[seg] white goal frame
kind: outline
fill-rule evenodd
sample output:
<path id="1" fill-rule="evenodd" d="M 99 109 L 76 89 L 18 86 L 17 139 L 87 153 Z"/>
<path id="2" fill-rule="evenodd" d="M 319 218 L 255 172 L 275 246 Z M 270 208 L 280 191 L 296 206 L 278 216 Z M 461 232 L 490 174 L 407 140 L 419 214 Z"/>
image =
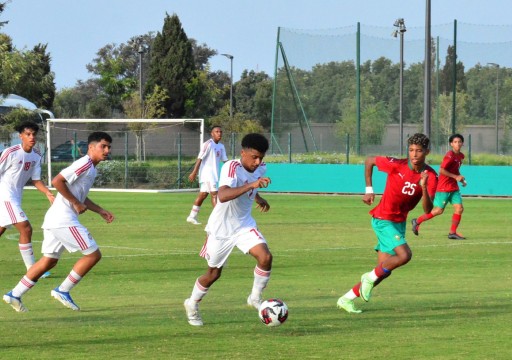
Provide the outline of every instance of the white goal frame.
<path id="1" fill-rule="evenodd" d="M 52 166 L 51 155 L 52 146 L 51 141 L 51 123 L 101 123 L 105 124 L 112 123 L 144 123 L 151 124 L 160 123 L 175 124 L 196 123 L 200 123 L 200 129 L 198 149 L 201 149 L 204 142 L 204 119 L 133 119 L 63 119 L 47 118 L 46 135 L 47 157 L 48 186 L 51 186 L 52 175 L 51 164 Z"/>

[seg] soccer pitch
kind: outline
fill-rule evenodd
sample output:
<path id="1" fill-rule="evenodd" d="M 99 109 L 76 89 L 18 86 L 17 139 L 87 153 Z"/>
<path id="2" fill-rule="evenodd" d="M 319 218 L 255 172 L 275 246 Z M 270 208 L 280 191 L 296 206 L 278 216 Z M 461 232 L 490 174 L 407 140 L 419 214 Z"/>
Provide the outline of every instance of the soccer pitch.
<path id="1" fill-rule="evenodd" d="M 363 314 L 349 314 L 336 308 L 336 300 L 356 283 L 362 274 L 372 269 L 376 262 L 375 237 L 370 225 L 369 207 L 362 203 L 360 196 L 261 194 L 272 206 L 268 213 L 253 212 L 274 256 L 272 277 L 263 297 L 280 297 L 289 306 L 289 319 L 279 328 L 268 328 L 260 323 L 256 311 L 245 304 L 252 285 L 254 259 L 234 250 L 219 282 L 214 284 L 200 306 L 204 327 L 192 327 L 187 322 L 182 302 L 190 295 L 194 281 L 206 268 L 206 262 L 197 255 L 205 239 L 204 224 L 211 210 L 208 198 L 198 216 L 204 225 L 194 226 L 185 222 L 196 194 L 154 194 L 90 192 L 90 198 L 115 214 L 116 220 L 108 225 L 96 214 L 88 212 L 81 216 L 82 223 L 88 227 L 100 246 L 104 258 L 71 293 L 82 311 L 72 312 L 50 297 L 50 290 L 60 284 L 78 258 L 78 254 L 65 254 L 48 279 L 42 279 L 23 299 L 29 313 L 16 313 L 9 305 L 2 303 L 0 309 L 0 359 L 367 359 L 379 358 L 402 359 L 512 359 L 510 343 L 512 316 L 512 227 L 510 219 L 512 203 L 509 199 L 464 198 L 465 213 L 459 230 L 469 239 L 457 242 L 447 239 L 452 210 L 449 206 L 444 214 L 422 225 L 419 236 L 414 236 L 407 225 L 407 238 L 414 258 L 375 289 L 369 303 L 355 300 Z M 16 284 L 25 271 L 17 246 L 17 231 L 11 228 L 0 239 L 0 291 L 4 294 Z M 33 239 L 36 258 L 40 257 L 42 234 L 40 227 L 48 202 L 38 191 L 26 190 L 23 205 L 34 227 Z M 408 219 L 420 214 L 417 208 Z"/>

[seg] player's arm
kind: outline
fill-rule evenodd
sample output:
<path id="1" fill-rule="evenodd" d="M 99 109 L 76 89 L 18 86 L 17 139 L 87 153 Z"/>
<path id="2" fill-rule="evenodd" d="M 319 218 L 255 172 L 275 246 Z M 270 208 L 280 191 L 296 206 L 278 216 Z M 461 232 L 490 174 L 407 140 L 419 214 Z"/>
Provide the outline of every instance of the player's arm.
<path id="1" fill-rule="evenodd" d="M 55 198 L 54 194 L 49 190 L 41 180 L 32 180 L 33 184 L 36 188 L 37 189 L 44 194 L 45 194 L 51 204 L 54 202 Z"/>
<path id="2" fill-rule="evenodd" d="M 226 185 L 221 186 L 218 191 L 218 200 L 222 202 L 226 202 L 235 199 L 244 194 L 254 189 L 261 188 L 266 188 L 271 182 L 270 178 L 266 177 L 262 177 L 253 182 L 244 184 L 239 187 L 234 187 L 232 188 Z"/>
<path id="3" fill-rule="evenodd" d="M 199 170 L 202 159 L 198 158 L 195 163 L 193 171 L 190 173 L 189 177 L 188 177 L 190 181 L 195 181 L 197 175 Z"/>
<path id="4" fill-rule="evenodd" d="M 462 175 L 457 175 L 450 172 L 445 169 L 446 168 L 441 167 L 439 170 L 439 172 L 440 174 L 454 179 L 458 182 L 461 182 L 464 187 L 466 184 L 465 177 Z"/>
<path id="5" fill-rule="evenodd" d="M 87 206 L 79 201 L 72 193 L 69 188 L 66 180 L 63 175 L 59 173 L 52 181 L 52 184 L 63 197 L 70 202 L 73 207 L 78 214 L 82 214 L 87 210 Z"/>
<path id="6" fill-rule="evenodd" d="M 428 187 L 429 175 L 427 171 L 423 171 L 421 175 L 420 184 L 420 185 L 422 189 L 422 205 L 424 212 L 425 213 L 429 213 L 432 211 L 433 207 L 433 197 L 435 196 L 430 196 Z M 435 179 L 431 180 L 429 181 L 435 181 Z"/>
<path id="7" fill-rule="evenodd" d="M 373 167 L 376 165 L 376 157 L 370 156 L 365 159 L 365 170 L 364 172 L 366 188 L 365 190 L 365 194 L 362 199 L 365 204 L 370 205 L 374 202 L 375 196 L 372 184 Z"/>
<path id="8" fill-rule="evenodd" d="M 114 215 L 110 212 L 102 208 L 102 207 L 95 203 L 87 197 L 84 202 L 88 209 L 98 214 L 105 219 L 107 223 L 111 223 L 114 219 Z"/>

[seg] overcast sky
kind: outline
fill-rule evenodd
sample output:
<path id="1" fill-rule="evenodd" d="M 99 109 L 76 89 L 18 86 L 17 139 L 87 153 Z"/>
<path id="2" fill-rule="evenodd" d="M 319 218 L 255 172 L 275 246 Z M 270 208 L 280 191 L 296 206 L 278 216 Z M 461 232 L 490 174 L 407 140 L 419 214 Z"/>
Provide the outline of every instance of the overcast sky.
<path id="1" fill-rule="evenodd" d="M 233 68 L 235 82 L 244 69 L 263 71 L 272 76 L 274 64 L 277 32 L 278 27 L 301 29 L 329 29 L 361 24 L 390 27 L 383 37 L 390 36 L 395 19 L 404 18 L 408 27 L 421 27 L 425 25 L 425 0 L 377 0 L 355 1 L 331 0 L 260 0 L 256 1 L 240 0 L 46 0 L 7 0 L 8 4 L 0 20 L 10 22 L 1 30 L 12 37 L 14 45 L 19 49 L 28 49 L 39 43 L 47 43 L 52 59 L 52 67 L 58 89 L 74 86 L 77 80 L 85 80 L 91 76 L 84 67 L 93 60 L 98 49 L 110 43 L 124 43 L 134 36 L 161 30 L 166 13 L 178 15 L 188 36 L 222 53 L 228 53 L 234 55 Z M 512 3 L 505 0 L 431 0 L 432 12 L 432 25 L 459 22 L 474 24 L 511 25 Z M 212 70 L 230 71 L 229 59 L 217 55 L 211 61 Z M 494 34 L 489 34 L 489 40 L 494 41 Z"/>

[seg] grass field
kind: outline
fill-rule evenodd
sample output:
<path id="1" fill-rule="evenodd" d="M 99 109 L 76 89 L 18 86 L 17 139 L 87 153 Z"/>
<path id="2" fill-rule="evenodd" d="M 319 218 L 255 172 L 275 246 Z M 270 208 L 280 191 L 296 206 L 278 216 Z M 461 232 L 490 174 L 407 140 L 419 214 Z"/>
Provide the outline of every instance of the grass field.
<path id="1" fill-rule="evenodd" d="M 29 313 L 17 313 L 4 303 L 0 304 L 0 359 L 377 359 L 511 359 L 512 311 L 512 227 L 510 219 L 512 200 L 464 198 L 465 211 L 460 231 L 469 238 L 464 241 L 446 240 L 452 211 L 422 225 L 419 237 L 413 236 L 408 225 L 408 241 L 413 251 L 413 260 L 376 288 L 369 303 L 356 302 L 365 311 L 360 315 L 344 313 L 336 308 L 336 300 L 358 281 L 361 274 L 372 269 L 376 260 L 373 248 L 375 241 L 370 225 L 369 207 L 361 202 L 360 197 L 262 194 L 272 206 L 269 213 L 255 215 L 274 255 L 272 278 L 264 296 L 282 298 L 290 308 L 289 320 L 280 328 L 267 328 L 259 322 L 256 311 L 244 305 L 252 284 L 254 260 L 235 251 L 221 277 L 200 305 L 205 326 L 197 328 L 187 324 L 182 301 L 188 297 L 195 280 L 207 266 L 197 254 L 204 240 L 203 226 L 189 225 L 185 220 L 196 194 L 131 194 L 92 192 L 89 197 L 117 215 L 115 223 L 105 224 L 96 214 L 85 213 L 81 220 L 90 230 L 102 249 L 103 259 L 71 293 L 83 310 L 72 312 L 50 297 L 50 292 L 68 273 L 78 254 L 65 254 L 48 279 L 43 279 L 23 298 Z M 7 292 L 17 283 L 25 270 L 17 248 L 17 232 L 9 229 L 0 239 L 0 291 Z M 39 228 L 48 203 L 37 191 L 26 190 L 23 205 L 34 227 L 33 239 L 38 258 L 42 233 Z M 203 207 L 200 217 L 204 223 L 211 209 L 209 204 Z M 409 217 L 420 214 L 416 209 Z"/>

